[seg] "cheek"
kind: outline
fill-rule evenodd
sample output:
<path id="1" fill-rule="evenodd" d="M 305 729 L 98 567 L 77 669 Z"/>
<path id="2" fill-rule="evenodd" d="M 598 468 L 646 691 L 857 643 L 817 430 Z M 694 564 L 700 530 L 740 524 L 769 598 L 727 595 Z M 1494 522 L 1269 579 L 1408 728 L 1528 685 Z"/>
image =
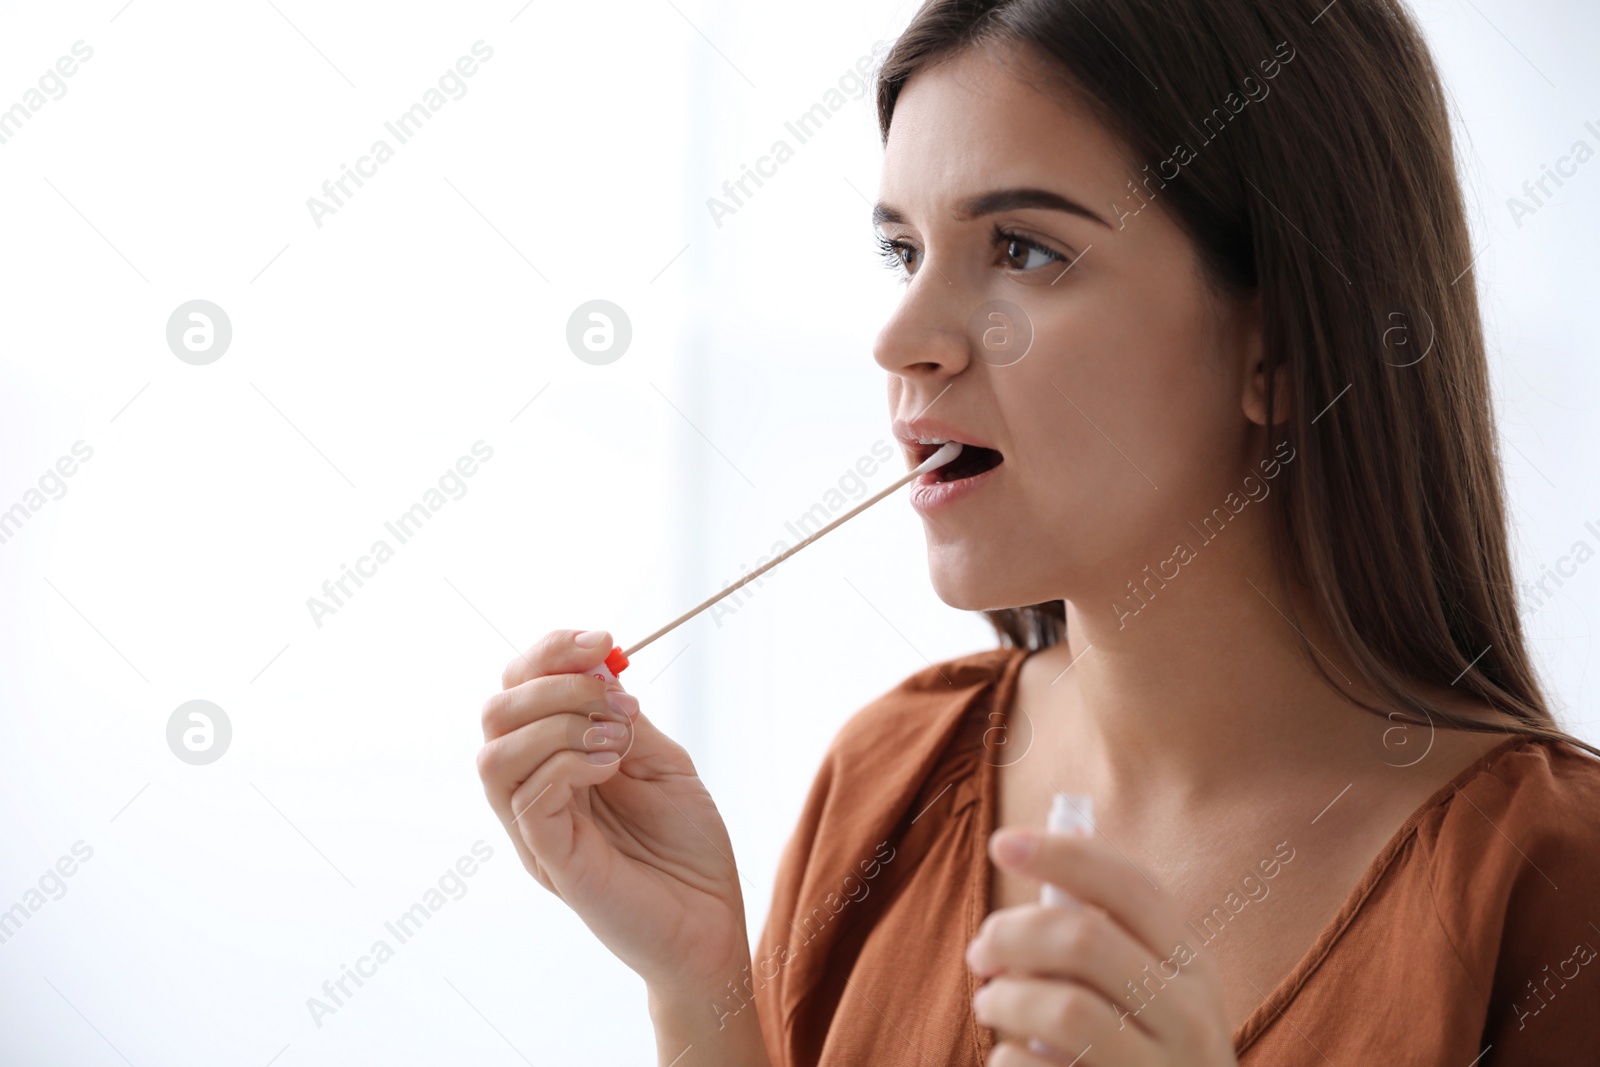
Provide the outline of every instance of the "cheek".
<path id="1" fill-rule="evenodd" d="M 1017 470 L 1039 510 L 1102 558 L 1162 517 L 1195 496 L 1202 498 L 1232 460 L 1235 431 L 1243 418 L 1224 370 L 1226 358 L 1211 340 L 1209 320 L 1169 301 L 1151 304 L 1144 315 L 1067 308 L 1036 326 L 1035 349 L 996 384 L 1007 410 L 1006 422 L 1017 453 Z"/>

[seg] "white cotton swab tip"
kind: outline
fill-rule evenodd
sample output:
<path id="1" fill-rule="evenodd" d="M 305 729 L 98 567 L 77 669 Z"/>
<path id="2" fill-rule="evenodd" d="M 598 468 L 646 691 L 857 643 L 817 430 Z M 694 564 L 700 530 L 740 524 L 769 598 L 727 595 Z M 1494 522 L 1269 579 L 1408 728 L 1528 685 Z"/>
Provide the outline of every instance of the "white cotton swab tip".
<path id="1" fill-rule="evenodd" d="M 962 444 L 958 442 L 948 442 L 916 467 L 914 473 L 919 475 L 943 466 L 954 460 L 962 450 Z"/>

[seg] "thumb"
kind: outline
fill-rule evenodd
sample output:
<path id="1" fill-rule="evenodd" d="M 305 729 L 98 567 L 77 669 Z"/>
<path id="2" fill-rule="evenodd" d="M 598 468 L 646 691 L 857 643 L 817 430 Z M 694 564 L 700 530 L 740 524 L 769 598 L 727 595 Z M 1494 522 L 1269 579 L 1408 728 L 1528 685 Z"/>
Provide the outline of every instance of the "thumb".
<path id="1" fill-rule="evenodd" d="M 570 629 L 551 631 L 507 664 L 502 673 L 502 689 L 509 689 L 537 677 L 567 673 L 599 673 L 600 668 L 614 649 L 609 631 L 579 631 Z"/>

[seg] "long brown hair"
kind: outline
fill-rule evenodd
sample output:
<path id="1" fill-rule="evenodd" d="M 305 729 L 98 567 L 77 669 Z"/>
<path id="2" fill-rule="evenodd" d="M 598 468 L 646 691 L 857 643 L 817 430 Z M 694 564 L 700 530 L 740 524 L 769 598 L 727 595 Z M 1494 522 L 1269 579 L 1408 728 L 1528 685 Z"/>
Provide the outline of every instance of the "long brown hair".
<path id="1" fill-rule="evenodd" d="M 1517 721 L 1512 730 L 1600 751 L 1558 729 L 1525 646 L 1508 549 L 1503 489 L 1469 237 L 1455 167 L 1445 93 L 1423 38 L 1399 0 L 933 0 L 928 0 L 886 55 L 875 86 L 879 125 L 885 144 L 898 94 L 917 69 L 972 45 L 1019 45 L 1052 85 L 1086 103 L 1144 167 L 1130 182 L 1129 209 L 1149 199 L 1163 206 L 1194 241 L 1211 283 L 1222 293 L 1261 296 L 1270 438 L 1281 432 L 1296 450 L 1272 504 L 1274 555 L 1284 581 L 1305 585 L 1349 661 L 1390 707 L 1361 706 L 1402 721 L 1495 732 L 1508 726 L 1439 706 L 1420 685 L 1456 686 Z M 1064 603 L 1052 602 L 985 612 L 1005 645 L 1037 650 L 1065 638 Z M 1279 427 L 1271 404 L 1284 388 L 1290 417 Z"/>

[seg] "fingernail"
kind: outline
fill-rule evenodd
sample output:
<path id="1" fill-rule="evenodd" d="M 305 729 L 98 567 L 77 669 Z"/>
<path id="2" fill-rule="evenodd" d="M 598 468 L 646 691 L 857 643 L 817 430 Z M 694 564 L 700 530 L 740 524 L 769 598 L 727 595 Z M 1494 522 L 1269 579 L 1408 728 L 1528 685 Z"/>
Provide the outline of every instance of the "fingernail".
<path id="1" fill-rule="evenodd" d="M 583 648 L 594 648 L 609 640 L 609 632 L 602 630 L 592 630 L 579 633 L 573 639 L 576 645 Z"/>
<path id="2" fill-rule="evenodd" d="M 634 695 L 625 692 L 616 690 L 608 690 L 605 697 L 607 705 L 613 713 L 624 716 L 630 720 L 636 717 L 640 709 L 639 701 Z"/>
<path id="3" fill-rule="evenodd" d="M 620 754 L 612 751 L 603 751 L 601 752 L 591 752 L 582 754 L 585 759 L 594 764 L 601 765 L 605 765 L 613 763 L 620 759 Z"/>
<path id="4" fill-rule="evenodd" d="M 627 726 L 623 723 L 611 721 L 596 721 L 589 729 L 589 733 L 597 733 L 600 737 L 615 740 L 625 737 L 627 733 Z"/>
<path id="5" fill-rule="evenodd" d="M 996 851 L 1000 862 L 1009 865 L 1019 865 L 1027 861 L 1033 853 L 1037 844 L 1037 836 L 1029 831 L 1010 831 L 1002 834 L 996 842 Z"/>

